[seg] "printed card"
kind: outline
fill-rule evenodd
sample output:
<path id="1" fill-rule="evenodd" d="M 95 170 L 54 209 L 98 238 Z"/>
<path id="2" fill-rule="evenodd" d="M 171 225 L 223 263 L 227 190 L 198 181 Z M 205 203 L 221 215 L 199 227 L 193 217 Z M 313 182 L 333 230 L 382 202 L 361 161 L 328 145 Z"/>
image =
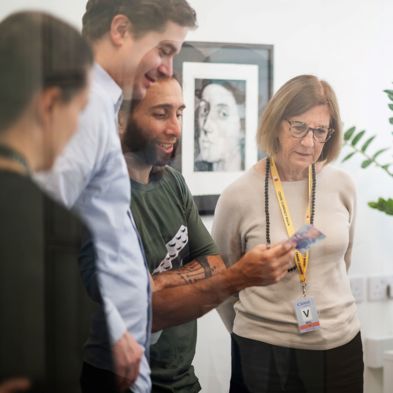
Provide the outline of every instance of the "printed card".
<path id="1" fill-rule="evenodd" d="M 302 227 L 288 239 L 296 243 L 296 248 L 299 252 L 304 253 L 313 245 L 326 237 L 321 231 L 311 224 L 306 224 Z"/>

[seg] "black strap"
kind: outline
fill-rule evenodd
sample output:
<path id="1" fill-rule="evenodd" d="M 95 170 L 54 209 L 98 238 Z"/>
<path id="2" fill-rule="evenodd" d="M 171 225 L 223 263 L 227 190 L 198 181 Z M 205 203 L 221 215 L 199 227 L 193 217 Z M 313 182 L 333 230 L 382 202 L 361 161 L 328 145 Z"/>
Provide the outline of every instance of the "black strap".
<path id="1" fill-rule="evenodd" d="M 31 175 L 31 171 L 27 161 L 20 153 L 6 145 L 0 144 L 0 157 L 2 157 L 11 160 L 20 164 L 26 171 L 28 175 Z"/>

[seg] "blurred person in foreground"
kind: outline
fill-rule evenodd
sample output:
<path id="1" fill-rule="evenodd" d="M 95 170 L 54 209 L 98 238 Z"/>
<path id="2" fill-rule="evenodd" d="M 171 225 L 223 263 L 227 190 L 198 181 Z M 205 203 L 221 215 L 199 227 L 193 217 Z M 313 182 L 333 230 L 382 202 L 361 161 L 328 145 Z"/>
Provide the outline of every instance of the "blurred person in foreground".
<path id="1" fill-rule="evenodd" d="M 88 296 L 81 283 L 78 264 L 78 256 L 83 234 L 87 230 L 80 220 L 41 191 L 31 179 L 32 173 L 50 168 L 76 130 L 79 113 L 87 105 L 89 77 L 93 62 L 93 54 L 88 44 L 74 28 L 57 18 L 45 13 L 26 11 L 9 15 L 0 22 L 0 262 L 0 276 L 2 280 L 0 287 L 0 392 L 7 393 L 27 390 L 31 386 L 31 392 L 48 393 L 78 393 L 82 342 L 78 342 L 76 331 L 88 335 Z"/>
<path id="2" fill-rule="evenodd" d="M 269 244 L 290 235 L 305 223 L 313 224 L 326 235 L 326 239 L 314 246 L 305 254 L 296 253 L 290 273 L 274 286 L 243 289 L 238 295 L 220 307 L 219 311 L 232 336 L 232 375 L 230 392 L 274 393 L 278 392 L 319 393 L 361 393 L 363 389 L 363 358 L 359 322 L 347 272 L 350 266 L 353 241 L 356 204 L 355 188 L 350 176 L 330 163 L 338 156 L 342 142 L 341 120 L 335 93 L 328 83 L 310 75 L 302 75 L 292 79 L 282 86 L 269 102 L 263 113 L 257 139 L 260 149 L 267 153 L 267 158 L 260 161 L 225 190 L 220 197 L 216 210 L 213 227 L 213 237 L 226 263 L 230 265 L 256 244 L 263 243 Z"/>

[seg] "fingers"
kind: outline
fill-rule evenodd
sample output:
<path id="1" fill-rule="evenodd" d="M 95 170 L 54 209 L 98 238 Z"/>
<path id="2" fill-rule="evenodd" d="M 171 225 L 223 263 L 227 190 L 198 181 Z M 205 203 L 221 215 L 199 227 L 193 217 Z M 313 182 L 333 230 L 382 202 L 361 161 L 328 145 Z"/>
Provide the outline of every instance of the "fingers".
<path id="1" fill-rule="evenodd" d="M 143 356 L 143 349 L 133 337 L 127 332 L 114 344 L 113 353 L 115 368 L 115 372 L 117 376 L 117 381 L 119 388 L 121 391 L 129 388 L 136 380 L 139 374 L 141 360 Z"/>
<path id="2" fill-rule="evenodd" d="M 133 337 L 133 336 L 127 333 L 127 341 L 129 353 L 129 360 L 130 364 L 132 364 L 131 370 L 129 370 L 128 378 L 133 382 L 136 380 L 139 374 L 140 364 L 144 351 L 142 347 L 139 344 Z"/>
<path id="3" fill-rule="evenodd" d="M 30 383 L 28 379 L 24 378 L 16 378 L 5 381 L 5 382 L 0 384 L 0 393 L 14 393 L 26 391 L 30 388 Z"/>
<path id="4" fill-rule="evenodd" d="M 288 268 L 293 264 L 294 258 L 294 244 L 291 242 L 284 242 L 275 245 L 269 249 L 264 245 L 258 245 L 246 253 L 233 268 L 238 270 L 238 274 L 242 277 L 242 286 L 247 287 L 256 285 L 259 286 L 264 286 L 274 284 L 284 278 L 288 272 Z"/>
<path id="5" fill-rule="evenodd" d="M 133 382 L 130 380 L 124 377 L 118 376 L 117 374 L 117 384 L 119 391 L 119 392 L 123 392 L 127 390 L 132 386 Z"/>
<path id="6" fill-rule="evenodd" d="M 280 258 L 280 257 L 285 256 L 289 253 L 291 255 L 288 255 L 294 257 L 294 251 L 296 244 L 296 243 L 290 241 L 286 241 L 286 242 L 276 244 L 276 245 L 271 246 L 269 250 L 267 252 L 271 257 Z"/>
<path id="7" fill-rule="evenodd" d="M 260 285 L 269 285 L 277 283 L 281 280 L 287 275 L 289 266 L 292 266 L 294 258 L 294 244 L 291 242 L 287 242 L 281 243 L 275 245 L 269 249 L 259 248 L 261 265 L 263 265 L 263 272 L 261 269 L 262 279 Z"/>
<path id="8" fill-rule="evenodd" d="M 132 386 L 134 382 L 130 379 L 128 379 L 125 377 L 120 377 L 118 374 L 117 376 L 117 385 L 119 389 L 119 392 L 124 392 L 129 390 L 130 386 Z"/>

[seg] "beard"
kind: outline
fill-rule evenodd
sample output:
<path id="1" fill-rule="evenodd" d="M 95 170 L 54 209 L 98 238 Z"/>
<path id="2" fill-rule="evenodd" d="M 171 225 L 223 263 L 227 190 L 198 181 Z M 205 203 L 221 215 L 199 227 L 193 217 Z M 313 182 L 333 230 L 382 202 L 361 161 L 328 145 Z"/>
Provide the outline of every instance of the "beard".
<path id="1" fill-rule="evenodd" d="M 171 153 L 165 153 L 161 151 L 158 145 L 158 139 L 148 138 L 148 131 L 144 130 L 143 127 L 139 126 L 135 120 L 130 116 L 122 142 L 124 152 L 132 152 L 142 162 L 147 165 L 162 167 L 171 163 L 175 159 L 178 145 L 178 140 L 174 145 Z"/>

